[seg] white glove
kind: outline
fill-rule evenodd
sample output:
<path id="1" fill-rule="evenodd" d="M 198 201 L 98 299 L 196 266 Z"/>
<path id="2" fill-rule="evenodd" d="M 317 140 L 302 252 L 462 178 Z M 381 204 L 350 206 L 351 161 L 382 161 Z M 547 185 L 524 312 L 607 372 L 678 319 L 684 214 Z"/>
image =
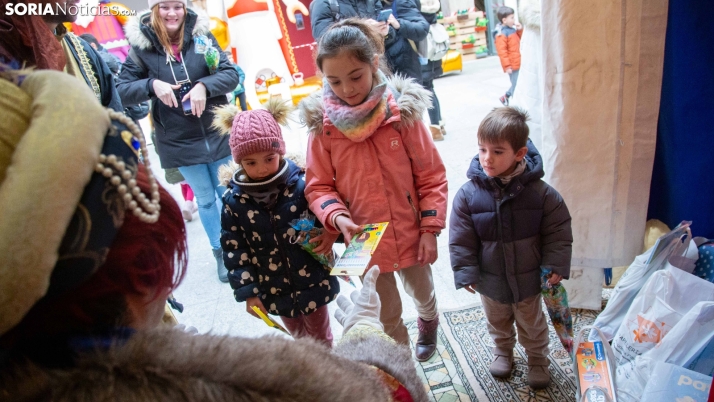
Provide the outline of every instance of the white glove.
<path id="1" fill-rule="evenodd" d="M 383 326 L 380 320 L 381 302 L 376 290 L 376 283 L 380 273 L 379 266 L 374 266 L 364 276 L 362 289 L 353 291 L 350 295 L 351 302 L 345 296 L 341 295 L 338 297 L 337 302 L 339 308 L 335 313 L 335 317 L 344 328 L 344 333 L 348 332 L 354 325 L 359 324 L 369 325 L 383 332 Z"/>

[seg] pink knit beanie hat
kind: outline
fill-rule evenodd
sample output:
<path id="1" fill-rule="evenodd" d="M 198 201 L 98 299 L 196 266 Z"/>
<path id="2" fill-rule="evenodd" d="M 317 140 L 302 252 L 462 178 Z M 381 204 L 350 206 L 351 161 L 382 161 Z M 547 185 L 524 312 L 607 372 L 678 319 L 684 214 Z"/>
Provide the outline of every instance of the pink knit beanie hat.
<path id="1" fill-rule="evenodd" d="M 269 111 L 265 110 L 251 110 L 236 114 L 230 132 L 229 144 L 234 161 L 238 163 L 246 156 L 255 153 L 269 151 L 274 151 L 281 155 L 285 155 L 286 151 L 281 129 L 277 121 Z"/>
<path id="2" fill-rule="evenodd" d="M 181 2 L 186 8 L 187 4 L 187 0 L 148 0 L 148 4 L 150 9 L 154 7 L 156 5 L 160 3 L 175 1 Z"/>

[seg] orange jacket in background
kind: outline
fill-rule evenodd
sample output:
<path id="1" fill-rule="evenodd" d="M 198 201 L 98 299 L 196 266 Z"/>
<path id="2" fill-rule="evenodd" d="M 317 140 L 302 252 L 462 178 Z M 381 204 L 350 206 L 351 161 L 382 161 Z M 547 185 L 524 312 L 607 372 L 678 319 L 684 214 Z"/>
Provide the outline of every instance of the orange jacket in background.
<path id="1" fill-rule="evenodd" d="M 494 40 L 498 55 L 500 59 L 504 72 L 509 68 L 515 71 L 520 69 L 521 60 L 520 49 L 520 40 L 522 35 L 523 29 L 519 30 L 498 24 L 494 32 Z"/>

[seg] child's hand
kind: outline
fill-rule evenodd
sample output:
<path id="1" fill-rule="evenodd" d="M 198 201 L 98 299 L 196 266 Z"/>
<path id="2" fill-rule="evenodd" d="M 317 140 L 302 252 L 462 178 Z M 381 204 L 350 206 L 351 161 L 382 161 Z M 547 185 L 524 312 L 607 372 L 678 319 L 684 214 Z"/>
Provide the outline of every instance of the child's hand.
<path id="1" fill-rule="evenodd" d="M 257 297 L 246 298 L 246 311 L 253 316 L 259 319 L 261 318 L 254 312 L 252 308 L 253 306 L 257 306 L 263 313 L 267 315 L 268 313 L 259 297 L 255 296 Z"/>
<path id="2" fill-rule="evenodd" d="M 548 283 L 552 286 L 557 285 L 563 279 L 562 276 L 554 273 L 553 272 L 548 280 Z"/>
<path id="3" fill-rule="evenodd" d="M 513 72 L 512 68 L 508 67 L 510 68 L 507 68 L 506 73 L 508 74 L 512 74 Z"/>
<path id="4" fill-rule="evenodd" d="M 353 236 L 361 231 L 362 231 L 362 227 L 354 223 L 350 217 L 344 214 L 338 216 L 335 220 L 335 225 L 341 232 L 344 236 L 345 243 L 348 247 Z"/>
<path id="5" fill-rule="evenodd" d="M 522 29 L 522 25 L 520 23 L 516 22 L 514 25 L 514 26 L 516 30 L 520 30 Z"/>
<path id="6" fill-rule="evenodd" d="M 464 289 L 473 294 L 477 293 L 476 292 L 476 284 L 472 284 L 464 286 Z"/>
<path id="7" fill-rule="evenodd" d="M 436 235 L 429 233 L 423 233 L 421 235 L 418 254 L 418 260 L 420 265 L 433 264 L 436 260 L 438 256 Z"/>
<path id="8" fill-rule="evenodd" d="M 332 251 L 332 247 L 337 238 L 338 238 L 339 234 L 333 234 L 323 229 L 321 234 L 310 239 L 308 243 L 320 243 L 312 250 L 317 254 L 327 254 Z"/>

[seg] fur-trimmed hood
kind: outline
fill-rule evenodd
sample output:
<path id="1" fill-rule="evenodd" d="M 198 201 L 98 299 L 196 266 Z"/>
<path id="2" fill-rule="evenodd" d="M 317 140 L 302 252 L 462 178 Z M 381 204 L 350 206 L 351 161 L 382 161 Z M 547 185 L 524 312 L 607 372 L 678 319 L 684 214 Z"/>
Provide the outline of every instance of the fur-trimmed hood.
<path id="1" fill-rule="evenodd" d="M 522 24 L 527 28 L 540 31 L 541 25 L 541 0 L 521 0 L 519 7 L 519 18 Z"/>
<path id="2" fill-rule="evenodd" d="M 400 124 L 406 126 L 410 126 L 422 121 L 422 116 L 425 110 L 431 106 L 431 93 L 425 89 L 411 78 L 407 78 L 399 75 L 395 75 L 387 79 L 387 84 L 389 89 L 393 94 L 400 112 Z M 322 98 L 322 91 L 317 91 L 302 100 L 298 106 L 301 121 L 307 126 L 309 133 L 314 134 L 319 134 L 323 132 L 325 121 L 329 122 L 325 116 Z"/>
<path id="3" fill-rule="evenodd" d="M 358 360 L 377 365 L 393 375 L 409 388 L 416 402 L 426 401 L 423 385 L 419 381 L 407 349 L 398 349 L 378 339 L 370 343 L 361 342 L 339 348 L 334 352 L 308 338 L 295 340 L 274 336 L 247 338 L 207 335 L 192 335 L 176 329 L 143 331 L 135 334 L 126 344 L 86 355 L 72 368 L 46 369 L 24 362 L 0 373 L 0 393 L 12 400 L 94 401 L 100 400 L 165 401 L 250 401 L 280 402 L 309 400 L 314 402 L 339 401 L 388 401 L 387 388 L 382 386 L 376 373 L 366 365 L 353 361 Z M 360 359 L 355 359 L 345 352 L 345 347 L 360 355 Z"/>
<path id="4" fill-rule="evenodd" d="M 136 16 L 130 18 L 124 26 L 124 30 L 129 44 L 143 50 L 149 49 L 155 45 L 156 37 L 147 37 L 147 31 L 153 34 L 153 30 L 150 26 L 150 20 L 151 10 L 148 9 L 138 12 Z M 187 8 L 186 21 L 185 29 L 190 29 L 192 36 L 185 35 L 185 41 L 201 35 L 205 35 L 210 32 L 210 18 L 204 11 L 199 9 Z"/>

